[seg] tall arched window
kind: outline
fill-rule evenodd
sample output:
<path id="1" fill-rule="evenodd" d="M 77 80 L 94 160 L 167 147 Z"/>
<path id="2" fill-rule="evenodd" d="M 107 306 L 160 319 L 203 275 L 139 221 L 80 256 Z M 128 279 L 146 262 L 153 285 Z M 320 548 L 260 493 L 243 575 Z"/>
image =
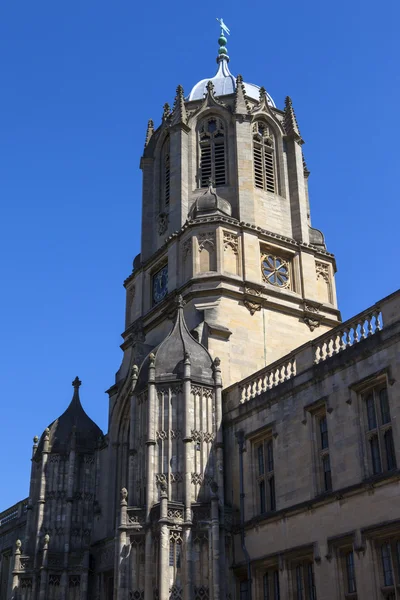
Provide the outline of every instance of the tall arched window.
<path id="1" fill-rule="evenodd" d="M 210 180 L 213 181 L 216 187 L 226 184 L 226 168 L 225 145 L 225 137 L 224 126 L 220 118 L 215 117 L 211 117 L 203 121 L 200 128 L 200 187 L 208 187 Z"/>
<path id="2" fill-rule="evenodd" d="M 253 153 L 254 175 L 255 187 L 274 193 L 276 189 L 275 158 L 274 154 L 275 142 L 273 133 L 267 124 L 263 121 L 256 121 L 253 126 Z"/>
<path id="3" fill-rule="evenodd" d="M 161 163 L 160 184 L 161 208 L 168 208 L 170 200 L 170 146 L 169 137 L 167 137 L 164 142 L 161 151 Z"/>

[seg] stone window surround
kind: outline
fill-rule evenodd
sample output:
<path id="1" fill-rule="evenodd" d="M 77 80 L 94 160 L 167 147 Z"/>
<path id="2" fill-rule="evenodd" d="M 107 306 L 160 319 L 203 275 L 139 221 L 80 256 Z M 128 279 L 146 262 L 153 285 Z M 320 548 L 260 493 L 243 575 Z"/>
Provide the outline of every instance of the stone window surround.
<path id="1" fill-rule="evenodd" d="M 368 438 L 369 434 L 365 400 L 368 391 L 377 388 L 386 387 L 389 407 L 393 407 L 393 403 L 391 387 L 394 382 L 392 377 L 390 368 L 384 368 L 366 378 L 349 386 L 350 396 L 347 401 L 348 404 L 353 404 L 353 400 L 357 411 L 359 426 L 359 434 L 362 450 L 362 468 L 364 480 L 373 477 L 381 477 L 385 475 L 390 475 L 391 471 L 387 471 L 382 464 L 382 471 L 378 474 L 373 474 L 372 464 Z M 399 449 L 395 447 L 395 454 L 397 465 L 399 465 Z M 393 429 L 393 419 L 390 423 L 385 425 Z M 383 458 L 381 451 L 381 463 Z"/>
<path id="2" fill-rule="evenodd" d="M 280 290 L 278 291 L 285 292 L 289 291 L 291 292 L 300 293 L 301 287 L 300 258 L 299 253 L 289 249 L 269 242 L 268 243 L 260 240 L 260 259 L 261 283 L 269 289 Z M 274 256 L 280 257 L 288 263 L 289 271 L 289 283 L 288 287 L 276 286 L 265 281 L 262 274 L 262 269 L 263 255 L 270 254 Z"/>
<path id="3" fill-rule="evenodd" d="M 313 467 L 312 471 L 314 492 L 315 496 L 326 493 L 329 493 L 334 489 L 331 481 L 331 489 L 326 489 L 325 484 L 323 468 L 323 462 L 326 458 L 330 459 L 329 426 L 329 419 L 328 415 L 332 413 L 333 410 L 329 402 L 329 398 L 325 396 L 304 407 L 304 414 L 303 425 L 309 423 L 310 431 L 310 437 L 312 449 L 312 461 Z M 326 448 L 322 448 L 320 426 L 320 421 L 324 416 L 327 420 L 327 424 L 328 444 Z M 331 472 L 332 478 L 332 469 L 330 464 Z"/>
<path id="4" fill-rule="evenodd" d="M 275 422 L 273 422 L 245 436 L 245 439 L 250 442 L 250 451 L 249 456 L 250 460 L 251 484 L 253 505 L 252 509 L 253 515 L 272 514 L 277 510 L 276 501 L 276 442 L 277 434 Z M 262 445 L 264 449 L 264 474 L 262 478 L 267 485 L 265 487 L 265 512 L 261 513 L 260 500 L 258 462 L 258 449 Z M 273 471 L 268 471 L 267 460 L 268 460 L 266 447 L 268 443 L 272 443 L 273 462 Z M 269 496 L 270 492 L 270 479 L 273 478 L 274 508 L 271 509 Z"/>
<path id="5" fill-rule="evenodd" d="M 339 589 L 339 596 L 348 600 L 358 600 L 357 591 L 349 592 L 348 587 L 348 577 L 346 557 L 349 552 L 353 552 L 354 563 L 358 554 L 365 551 L 364 541 L 363 541 L 360 530 L 357 530 L 327 539 L 327 544 L 328 552 L 325 558 L 330 562 L 333 557 L 336 562 L 339 576 L 337 582 Z M 357 588 L 358 584 L 356 570 L 354 567 L 355 583 Z"/>
<path id="6" fill-rule="evenodd" d="M 147 273 L 149 283 L 148 287 L 149 299 L 149 308 L 152 308 L 161 304 L 164 299 L 158 303 L 154 302 L 153 295 L 153 278 L 156 273 L 161 270 L 164 266 L 168 266 L 168 256 L 166 255 L 161 258 L 148 269 L 146 275 Z M 168 292 L 166 296 L 168 296 Z"/>
<path id="7" fill-rule="evenodd" d="M 210 111 L 210 113 L 203 114 L 196 125 L 196 158 L 195 181 L 194 188 L 200 192 L 205 190 L 205 186 L 202 186 L 201 177 L 201 148 L 200 131 L 203 123 L 212 119 L 220 120 L 223 126 L 224 138 L 224 148 L 225 170 L 225 184 L 218 185 L 218 189 L 229 186 L 230 177 L 229 168 L 229 150 L 230 144 L 228 143 L 229 139 L 229 126 L 225 117 L 220 114 L 219 111 Z"/>

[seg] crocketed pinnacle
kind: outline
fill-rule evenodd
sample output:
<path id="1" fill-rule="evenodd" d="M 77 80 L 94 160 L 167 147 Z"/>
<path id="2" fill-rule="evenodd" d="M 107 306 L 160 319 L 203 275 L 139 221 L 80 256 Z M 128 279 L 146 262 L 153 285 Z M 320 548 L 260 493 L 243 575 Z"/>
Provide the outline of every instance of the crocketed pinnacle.
<path id="1" fill-rule="evenodd" d="M 172 118 L 171 125 L 182 123 L 187 124 L 187 116 L 185 104 L 184 94 L 183 87 L 179 84 L 176 90 L 176 94 L 171 118 Z"/>
<path id="2" fill-rule="evenodd" d="M 284 119 L 284 125 L 287 136 L 292 136 L 299 141 L 302 142 L 302 140 L 297 121 L 293 107 L 291 98 L 288 95 L 285 100 Z"/>
<path id="3" fill-rule="evenodd" d="M 249 106 L 247 101 L 245 97 L 245 89 L 242 76 L 239 74 L 236 79 L 235 101 L 234 112 L 237 114 L 245 114 L 249 112 Z"/>
<path id="4" fill-rule="evenodd" d="M 150 119 L 148 122 L 147 131 L 146 129 L 145 148 L 146 148 L 154 132 L 154 125 L 153 120 Z"/>

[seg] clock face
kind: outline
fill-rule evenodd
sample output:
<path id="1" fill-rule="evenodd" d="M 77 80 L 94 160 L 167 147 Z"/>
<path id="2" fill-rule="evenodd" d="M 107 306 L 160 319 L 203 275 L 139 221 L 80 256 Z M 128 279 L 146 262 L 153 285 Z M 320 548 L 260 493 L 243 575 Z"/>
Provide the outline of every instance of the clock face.
<path id="1" fill-rule="evenodd" d="M 152 283 L 152 287 L 153 299 L 154 303 L 158 303 L 167 295 L 168 291 L 168 265 L 166 265 L 153 275 Z"/>

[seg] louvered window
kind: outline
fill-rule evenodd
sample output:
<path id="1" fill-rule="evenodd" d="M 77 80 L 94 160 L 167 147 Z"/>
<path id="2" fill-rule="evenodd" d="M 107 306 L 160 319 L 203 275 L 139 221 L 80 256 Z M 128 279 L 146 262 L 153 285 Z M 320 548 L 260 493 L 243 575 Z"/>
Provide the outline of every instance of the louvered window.
<path id="1" fill-rule="evenodd" d="M 214 183 L 216 187 L 222 186 L 226 184 L 226 165 L 225 136 L 224 127 L 222 121 L 216 117 L 212 117 L 203 122 L 200 129 L 200 187 L 208 187 L 210 181 Z"/>
<path id="2" fill-rule="evenodd" d="M 276 190 L 275 161 L 274 151 L 275 143 L 273 134 L 267 124 L 262 121 L 257 121 L 253 126 L 253 152 L 254 174 L 254 179 L 255 187 L 274 193 Z"/>
<path id="3" fill-rule="evenodd" d="M 169 206 L 170 198 L 170 150 L 169 137 L 167 137 L 162 147 L 161 154 L 161 168 L 160 179 L 161 187 L 160 191 L 161 199 L 161 210 L 166 208 Z"/>

